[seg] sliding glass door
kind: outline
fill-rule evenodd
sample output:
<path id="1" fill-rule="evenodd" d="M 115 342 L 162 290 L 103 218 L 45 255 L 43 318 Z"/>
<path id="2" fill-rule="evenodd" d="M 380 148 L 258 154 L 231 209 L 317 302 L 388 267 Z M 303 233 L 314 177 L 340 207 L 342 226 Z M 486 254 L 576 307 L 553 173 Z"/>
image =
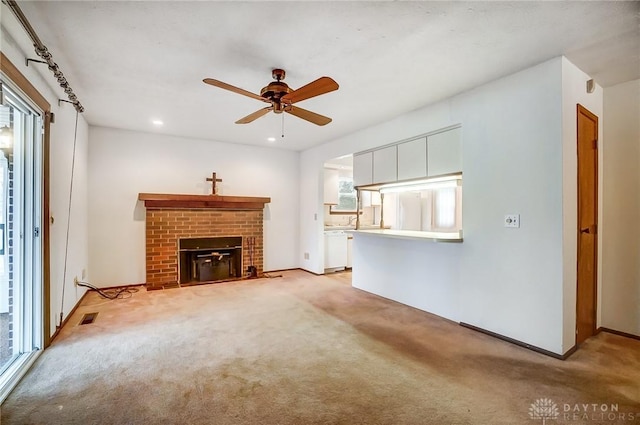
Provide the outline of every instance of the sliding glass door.
<path id="1" fill-rule="evenodd" d="M 42 202 L 43 196 L 42 183 L 43 161 L 42 115 L 10 82 L 3 79 L 0 112 L 0 401 L 4 399 L 8 392 L 34 359 L 43 344 L 43 289 Z"/>

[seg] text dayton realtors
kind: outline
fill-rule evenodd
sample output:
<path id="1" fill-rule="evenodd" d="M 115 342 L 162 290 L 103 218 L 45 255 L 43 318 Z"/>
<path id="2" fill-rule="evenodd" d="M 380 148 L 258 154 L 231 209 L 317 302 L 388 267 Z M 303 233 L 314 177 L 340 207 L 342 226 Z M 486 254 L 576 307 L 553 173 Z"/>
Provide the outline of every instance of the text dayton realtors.
<path id="1" fill-rule="evenodd" d="M 619 412 L 619 408 L 618 404 L 599 404 L 595 403 L 589 404 L 569 404 L 565 403 L 562 406 L 564 420 L 581 421 L 589 420 L 596 421 L 612 421 L 616 420 L 629 421 L 633 421 L 637 418 L 640 418 L 640 412 L 633 413 L 623 412 Z"/>

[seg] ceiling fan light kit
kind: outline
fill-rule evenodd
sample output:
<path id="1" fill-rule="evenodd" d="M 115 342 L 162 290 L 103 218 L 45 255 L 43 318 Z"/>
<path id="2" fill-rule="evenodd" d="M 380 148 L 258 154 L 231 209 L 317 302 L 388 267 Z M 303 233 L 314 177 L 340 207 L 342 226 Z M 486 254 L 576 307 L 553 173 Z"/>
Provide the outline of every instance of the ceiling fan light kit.
<path id="1" fill-rule="evenodd" d="M 207 84 L 250 97 L 271 104 L 271 106 L 263 108 L 236 121 L 236 124 L 244 124 L 249 123 L 265 115 L 271 111 L 277 114 L 285 112 L 312 123 L 321 126 L 325 125 L 331 122 L 331 118 L 294 106 L 293 104 L 301 101 L 337 90 L 339 87 L 337 83 L 329 77 L 322 77 L 310 83 L 295 90 L 291 89 L 287 84 L 282 81 L 286 74 L 284 70 L 275 68 L 272 72 L 273 81 L 263 88 L 258 95 L 248 91 L 211 78 L 207 78 L 202 80 Z"/>

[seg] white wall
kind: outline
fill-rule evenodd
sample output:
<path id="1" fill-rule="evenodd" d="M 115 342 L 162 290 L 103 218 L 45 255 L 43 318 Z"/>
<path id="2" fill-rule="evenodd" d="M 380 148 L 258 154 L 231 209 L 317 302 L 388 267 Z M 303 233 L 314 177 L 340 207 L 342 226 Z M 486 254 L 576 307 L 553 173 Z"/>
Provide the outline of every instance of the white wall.
<path id="1" fill-rule="evenodd" d="M 453 114 L 462 125 L 463 172 L 463 229 L 464 239 L 461 264 L 461 310 L 460 321 L 510 337 L 556 353 L 561 353 L 562 311 L 562 124 L 561 59 L 557 58 L 485 85 L 455 98 Z M 520 229 L 504 228 L 504 214 L 520 213 Z"/>
<path id="2" fill-rule="evenodd" d="M 70 182 L 76 112 L 70 104 L 62 103 L 59 107 L 58 98 L 66 99 L 66 96 L 51 73 L 45 65 L 32 64 L 29 68 L 25 66 L 25 57 L 36 58 L 31 43 L 9 10 L 2 4 L 2 51 L 9 59 L 49 102 L 56 117 L 55 123 L 51 125 L 50 174 L 49 182 L 50 194 L 50 212 L 55 221 L 50 227 L 51 276 L 50 297 L 51 334 L 55 333 L 56 325 L 60 323 L 60 311 L 65 319 L 86 290 L 76 287 L 73 283 L 73 276 L 81 277 L 83 269 L 88 271 L 87 184 L 87 157 L 88 125 L 81 114 L 78 118 L 78 134 L 76 147 L 75 180 L 73 191 L 69 236 L 69 244 L 66 276 L 63 276 L 67 230 Z M 62 298 L 64 284 L 64 303 Z"/>
<path id="3" fill-rule="evenodd" d="M 575 128 L 575 101 L 582 96 L 573 90 L 584 75 L 563 58 L 555 59 L 500 79 L 454 97 L 302 153 L 301 170 L 301 250 L 310 252 L 310 260 L 301 262 L 303 268 L 317 273 L 321 272 L 321 223 L 313 221 L 313 213 L 321 213 L 316 180 L 325 159 L 382 145 L 456 124 L 462 124 L 463 168 L 463 220 L 464 242 L 455 247 L 429 242 L 395 241 L 387 247 L 394 250 L 392 262 L 381 262 L 386 250 L 379 247 L 363 252 L 354 241 L 354 285 L 365 273 L 357 268 L 364 261 L 377 264 L 377 269 L 365 275 L 373 287 L 404 282 L 413 289 L 411 305 L 428 305 L 428 309 L 451 319 L 468 323 L 559 354 L 566 352 L 573 344 L 564 337 L 575 329 L 575 260 L 576 243 L 565 242 L 564 227 L 571 212 L 566 206 L 575 195 L 566 193 L 565 174 L 575 176 L 575 162 L 563 165 L 570 135 L 564 127 L 571 119 Z M 503 216 L 510 213 L 521 214 L 521 227 L 516 229 L 503 228 Z M 568 292 L 566 268 L 573 269 L 573 305 L 567 310 L 565 303 L 572 297 Z M 394 299 L 409 298 L 399 290 L 383 295 Z M 459 274 L 442 272 L 452 264 L 459 264 Z M 384 274 L 388 267 L 396 271 L 392 282 Z M 439 280 L 427 280 L 430 270 L 437 270 Z M 574 113 L 567 115 L 565 108 L 566 102 L 573 102 Z M 420 252 L 421 264 L 416 266 L 415 251 Z M 563 90 L 563 82 L 571 85 L 571 89 Z M 585 106 L 600 110 L 585 100 Z M 426 248 L 419 244 L 433 244 Z"/>
<path id="4" fill-rule="evenodd" d="M 211 194 L 211 184 L 204 180 L 214 172 L 224 181 L 218 184 L 223 195 L 271 197 L 271 203 L 266 206 L 264 228 L 264 267 L 266 271 L 298 267 L 298 212 L 299 206 L 298 187 L 298 153 L 292 151 L 222 143 L 211 141 L 90 126 L 89 132 L 89 202 L 90 266 L 92 274 L 92 282 L 98 286 L 110 286 L 143 283 L 145 279 L 145 210 L 142 202 L 136 201 L 140 193 Z"/>
<path id="5" fill-rule="evenodd" d="M 562 135 L 563 145 L 562 160 L 564 165 L 562 178 L 563 198 L 563 352 L 568 351 L 575 344 L 577 288 L 577 153 L 577 104 L 582 105 L 599 118 L 598 127 L 599 148 L 598 153 L 598 227 L 600 236 L 606 231 L 602 225 L 603 176 L 602 165 L 604 147 L 607 141 L 603 139 L 604 122 L 603 117 L 603 92 L 601 87 L 596 83 L 594 93 L 586 93 L 586 83 L 591 77 L 583 72 L 565 58 L 562 58 Z M 597 299 L 601 300 L 601 267 L 598 267 L 597 279 L 598 283 L 598 292 Z M 598 264 L 601 264 L 602 254 L 602 237 L 598 236 Z M 597 305 L 597 323 L 600 324 L 600 301 Z"/>
<path id="6" fill-rule="evenodd" d="M 606 120 L 606 126 L 604 130 L 604 187 L 601 241 L 602 241 L 602 286 L 601 297 L 602 315 L 601 326 L 608 328 L 640 336 L 640 224 L 638 220 L 640 216 L 640 80 L 636 80 L 604 89 L 604 116 Z"/>
<path id="7" fill-rule="evenodd" d="M 84 272 L 85 281 L 90 278 L 88 242 L 88 170 L 87 166 L 88 150 L 88 125 L 80 115 L 78 127 L 70 215 L 69 208 L 73 154 L 75 119 L 75 110 L 67 103 L 64 111 L 56 112 L 56 121 L 51 127 L 50 162 L 50 214 L 54 221 L 50 226 L 51 248 L 51 294 L 52 314 L 57 311 L 57 318 L 51 322 L 59 324 L 62 305 L 65 318 L 86 290 L 74 285 L 74 276 L 81 280 Z M 66 276 L 64 272 L 65 253 L 68 223 L 69 228 Z M 64 291 L 64 304 L 62 304 L 62 295 Z"/>

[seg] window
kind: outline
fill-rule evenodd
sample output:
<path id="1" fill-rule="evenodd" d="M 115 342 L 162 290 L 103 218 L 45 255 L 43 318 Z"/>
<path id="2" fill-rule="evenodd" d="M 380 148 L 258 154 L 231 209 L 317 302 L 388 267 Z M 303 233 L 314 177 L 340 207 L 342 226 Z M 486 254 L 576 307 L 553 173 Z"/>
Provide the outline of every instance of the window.
<path id="1" fill-rule="evenodd" d="M 353 183 L 353 178 L 346 176 L 340 176 L 338 180 L 338 204 L 331 210 L 338 211 L 351 211 L 355 212 L 357 207 L 356 198 L 357 200 L 356 193 Z"/>
<path id="2" fill-rule="evenodd" d="M 432 191 L 433 205 L 432 203 L 433 213 L 432 228 L 442 230 L 458 230 L 456 224 L 457 211 L 456 210 L 457 203 L 456 188 L 440 188 Z"/>

